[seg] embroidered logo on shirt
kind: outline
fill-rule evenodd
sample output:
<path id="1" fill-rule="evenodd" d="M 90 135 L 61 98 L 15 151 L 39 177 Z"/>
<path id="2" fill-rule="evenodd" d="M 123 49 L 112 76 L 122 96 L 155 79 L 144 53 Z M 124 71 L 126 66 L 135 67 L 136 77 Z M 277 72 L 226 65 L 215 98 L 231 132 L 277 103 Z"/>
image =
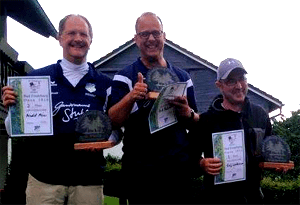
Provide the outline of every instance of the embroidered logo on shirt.
<path id="1" fill-rule="evenodd" d="M 58 116 L 62 116 L 62 121 L 65 122 L 69 122 L 70 120 L 74 120 L 76 119 L 90 109 L 91 104 L 80 104 L 72 103 L 66 104 L 62 101 L 60 102 L 58 102 L 53 108 L 53 116 L 60 115 Z M 59 115 L 59 112 L 61 110 L 62 110 L 60 113 Z"/>
<path id="2" fill-rule="evenodd" d="M 96 91 L 95 84 L 91 83 L 87 83 L 85 87 L 85 89 L 91 93 Z"/>

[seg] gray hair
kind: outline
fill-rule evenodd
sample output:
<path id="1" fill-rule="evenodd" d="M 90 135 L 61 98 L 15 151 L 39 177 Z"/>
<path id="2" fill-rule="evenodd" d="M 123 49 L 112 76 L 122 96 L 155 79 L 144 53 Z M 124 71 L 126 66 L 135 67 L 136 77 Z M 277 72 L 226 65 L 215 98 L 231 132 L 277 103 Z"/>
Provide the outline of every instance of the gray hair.
<path id="1" fill-rule="evenodd" d="M 140 19 L 144 16 L 151 15 L 157 18 L 159 21 L 163 29 L 163 24 L 161 20 L 155 13 L 151 12 L 145 12 L 136 20 L 135 29 L 137 33 L 137 30 Z"/>
<path id="2" fill-rule="evenodd" d="M 59 23 L 59 28 L 58 37 L 61 36 L 63 31 L 65 27 L 65 24 L 68 18 L 73 17 L 79 17 L 83 19 L 87 24 L 89 28 L 89 34 L 92 40 L 93 36 L 93 34 L 92 27 L 88 20 L 84 16 L 77 14 L 78 15 L 72 14 L 65 16 Z"/>

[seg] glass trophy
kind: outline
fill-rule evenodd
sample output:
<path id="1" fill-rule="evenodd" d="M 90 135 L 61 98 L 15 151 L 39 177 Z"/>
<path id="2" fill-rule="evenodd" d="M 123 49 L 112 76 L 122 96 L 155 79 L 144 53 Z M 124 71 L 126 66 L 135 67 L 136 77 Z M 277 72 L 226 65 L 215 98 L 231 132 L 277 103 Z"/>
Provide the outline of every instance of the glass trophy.
<path id="1" fill-rule="evenodd" d="M 158 96 L 163 87 L 167 86 L 167 85 L 179 82 L 179 79 L 177 75 L 169 69 L 167 68 L 154 68 L 149 70 L 146 76 L 146 83 L 148 86 L 148 91 L 149 89 L 148 95 L 148 99 L 156 99 Z"/>
<path id="2" fill-rule="evenodd" d="M 114 145 L 113 141 L 110 141 L 109 138 L 112 133 L 112 127 L 111 122 L 109 118 L 104 112 L 96 110 L 90 110 L 85 113 L 79 117 L 76 123 L 75 131 L 76 133 L 76 142 L 74 146 L 75 150 L 85 149 L 108 148 L 114 146 Z"/>

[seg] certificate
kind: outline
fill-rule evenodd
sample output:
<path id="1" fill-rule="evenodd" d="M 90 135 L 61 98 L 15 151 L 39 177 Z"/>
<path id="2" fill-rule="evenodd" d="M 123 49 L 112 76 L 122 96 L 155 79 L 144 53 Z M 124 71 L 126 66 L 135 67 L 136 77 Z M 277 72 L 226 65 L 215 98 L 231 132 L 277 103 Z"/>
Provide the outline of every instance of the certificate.
<path id="1" fill-rule="evenodd" d="M 8 77 L 8 85 L 11 86 L 18 95 L 17 97 L 16 104 L 10 107 L 9 111 L 10 117 L 10 129 L 12 137 L 24 136 L 28 136 L 53 135 L 52 103 L 51 97 L 50 76 L 28 76 L 24 77 Z"/>
<path id="2" fill-rule="evenodd" d="M 246 179 L 246 170 L 245 149 L 244 134 L 244 130 L 234 130 L 236 131 L 221 132 L 212 134 L 213 150 L 213 155 L 221 160 L 223 164 L 219 175 L 215 176 L 214 180 L 214 184 L 231 183 L 229 182 L 241 181 Z"/>
<path id="3" fill-rule="evenodd" d="M 187 83 L 183 82 L 182 83 L 178 83 L 172 84 L 166 86 L 162 89 L 151 110 L 148 118 L 149 124 L 149 126 L 151 134 L 165 128 L 174 124 L 178 122 L 175 111 L 175 107 L 168 103 L 169 98 L 170 99 L 174 99 L 175 96 L 182 96 L 186 94 Z"/>

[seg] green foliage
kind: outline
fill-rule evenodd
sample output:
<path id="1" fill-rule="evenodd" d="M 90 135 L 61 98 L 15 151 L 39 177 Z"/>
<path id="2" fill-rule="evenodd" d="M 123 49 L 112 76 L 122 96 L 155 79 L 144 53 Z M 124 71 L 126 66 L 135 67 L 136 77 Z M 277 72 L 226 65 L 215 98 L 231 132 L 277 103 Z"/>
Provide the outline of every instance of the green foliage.
<path id="1" fill-rule="evenodd" d="M 286 204 L 299 204 L 299 194 L 300 180 L 300 176 L 295 180 L 289 180 L 283 179 L 280 177 L 275 177 L 275 180 L 271 177 L 266 177 L 261 181 L 261 185 L 263 192 L 265 196 L 265 200 L 267 203 Z"/>
<path id="2" fill-rule="evenodd" d="M 104 201 L 104 205 L 119 205 L 119 199 L 115 197 L 105 196 Z"/>
<path id="3" fill-rule="evenodd" d="M 291 161 L 293 161 L 295 166 L 294 170 L 290 170 L 286 176 L 285 174 L 285 178 L 288 178 L 297 179 L 299 175 L 300 159 L 300 108 L 298 111 L 292 112 L 292 116 L 282 121 L 275 121 L 273 125 L 273 128 L 274 134 L 280 136 L 289 144 L 291 152 Z"/>
<path id="4" fill-rule="evenodd" d="M 109 155 L 105 157 L 106 161 L 106 166 L 104 172 L 104 194 L 108 196 L 120 197 L 122 194 L 122 186 L 123 186 L 122 182 L 121 163 L 121 159 L 112 155 L 108 154 Z"/>
<path id="5" fill-rule="evenodd" d="M 280 177 L 276 177 L 275 180 L 270 177 L 265 177 L 261 182 L 261 186 L 264 188 L 268 188 L 272 190 L 279 190 L 283 191 L 292 190 L 296 189 L 300 187 L 300 175 L 297 180 L 284 180 Z"/>
<path id="6" fill-rule="evenodd" d="M 300 181 L 299 168 L 300 152 L 299 154 L 300 146 L 300 108 L 298 111 L 292 112 L 292 116 L 282 121 L 275 121 L 273 125 L 273 131 L 275 135 L 280 136 L 289 144 L 291 152 L 291 161 L 293 161 L 295 166 L 293 170 L 290 170 L 286 173 L 271 171 L 264 171 L 264 177 L 261 183 L 262 188 L 265 195 L 266 200 L 268 203 L 285 204 L 299 204 L 299 193 Z"/>

